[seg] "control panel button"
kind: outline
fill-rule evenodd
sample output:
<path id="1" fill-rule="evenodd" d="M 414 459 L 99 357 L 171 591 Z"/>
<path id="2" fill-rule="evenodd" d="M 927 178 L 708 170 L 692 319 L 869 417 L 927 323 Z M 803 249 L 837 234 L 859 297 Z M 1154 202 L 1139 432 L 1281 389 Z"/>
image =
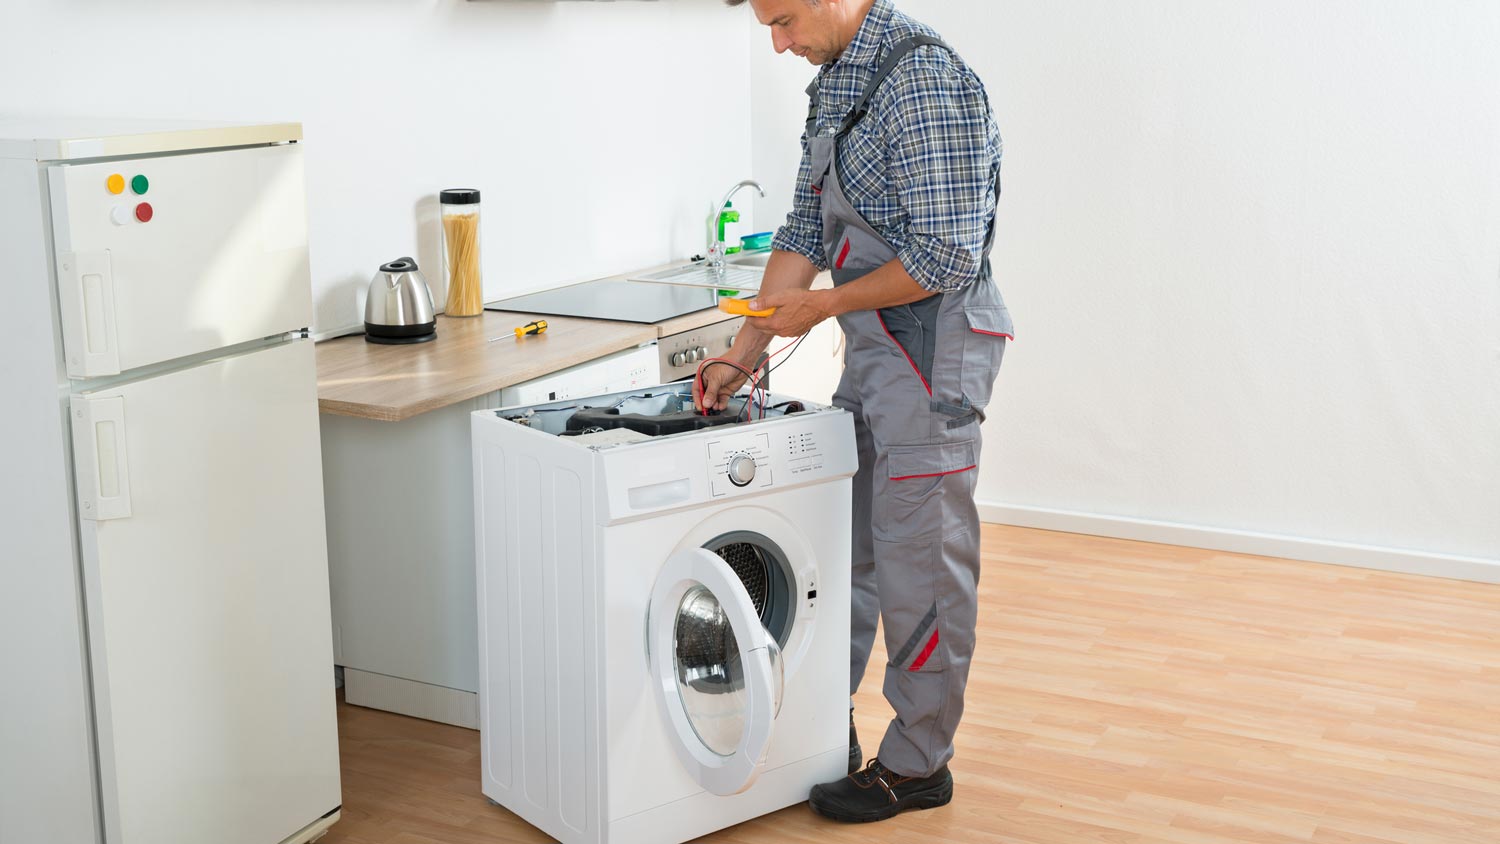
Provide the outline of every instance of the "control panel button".
<path id="1" fill-rule="evenodd" d="M 123 175 L 117 173 L 108 176 L 106 184 L 109 193 L 116 195 L 121 194 L 125 188 L 125 181 Z"/>
<path id="2" fill-rule="evenodd" d="M 743 487 L 748 485 L 755 479 L 757 464 L 752 456 L 745 454 L 740 454 L 731 458 L 728 469 L 729 480 L 737 487 Z"/>
<path id="3" fill-rule="evenodd" d="M 142 195 L 146 194 L 149 188 L 149 181 L 145 175 L 135 175 L 131 181 L 131 189 L 137 195 Z"/>
<path id="4" fill-rule="evenodd" d="M 114 224 L 123 226 L 131 222 L 134 218 L 131 207 L 125 205 L 116 205 L 111 210 L 111 219 Z"/>
<path id="5" fill-rule="evenodd" d="M 143 202 L 135 206 L 135 218 L 141 222 L 149 222 L 153 216 L 153 208 L 149 203 Z"/>

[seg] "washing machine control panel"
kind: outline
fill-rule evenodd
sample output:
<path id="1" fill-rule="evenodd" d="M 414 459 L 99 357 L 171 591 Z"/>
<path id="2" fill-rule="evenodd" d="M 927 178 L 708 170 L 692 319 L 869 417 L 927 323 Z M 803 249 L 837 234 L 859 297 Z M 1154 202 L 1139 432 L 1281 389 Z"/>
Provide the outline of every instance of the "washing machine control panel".
<path id="1" fill-rule="evenodd" d="M 781 484 L 804 482 L 834 468 L 830 463 L 818 432 L 807 426 L 781 427 L 773 432 L 736 433 L 710 440 L 707 444 L 708 471 L 712 496 L 716 498 L 742 491 L 763 490 Z"/>
<path id="2" fill-rule="evenodd" d="M 707 443 L 710 484 L 713 497 L 720 497 L 738 490 L 760 490 L 772 487 L 775 473 L 772 459 L 770 435 L 766 433 L 747 433 L 711 440 Z"/>

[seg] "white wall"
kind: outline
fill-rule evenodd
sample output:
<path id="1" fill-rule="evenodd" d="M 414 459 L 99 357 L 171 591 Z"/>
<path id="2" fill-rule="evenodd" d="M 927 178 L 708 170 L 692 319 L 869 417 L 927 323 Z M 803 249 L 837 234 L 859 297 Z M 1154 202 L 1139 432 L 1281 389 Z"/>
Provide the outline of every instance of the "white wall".
<path id="1" fill-rule="evenodd" d="M 1500 561 L 1500 39 L 1500 5 L 1484 0 L 1299 2 L 898 0 L 901 8 L 938 28 L 986 80 L 1007 146 L 995 267 L 1017 325 L 989 422 L 979 495 L 993 519 L 1343 561 L 1379 561 L 1379 550 L 1334 548 L 1341 542 L 1412 554 L 1384 555 L 1448 574 L 1442 554 Z M 791 178 L 809 68 L 792 57 L 772 57 L 764 31 L 751 35 L 755 115 L 754 164 L 762 178 Z M 1249 543 L 1243 533 L 1272 535 L 1286 541 Z"/>
<path id="2" fill-rule="evenodd" d="M 305 125 L 316 329 L 329 330 L 360 322 L 365 287 L 381 262 L 414 253 L 441 300 L 441 237 L 436 218 L 436 192 L 444 187 L 479 187 L 485 192 L 481 240 L 488 298 L 636 269 L 703 251 L 709 206 L 749 170 L 745 15 L 708 0 L 596 3 L 505 0 L 277 0 L 270 2 L 34 0 L 1 5 L 0 115 L 69 114 L 239 120 L 299 120 Z M 716 97 L 729 105 L 704 109 Z"/>

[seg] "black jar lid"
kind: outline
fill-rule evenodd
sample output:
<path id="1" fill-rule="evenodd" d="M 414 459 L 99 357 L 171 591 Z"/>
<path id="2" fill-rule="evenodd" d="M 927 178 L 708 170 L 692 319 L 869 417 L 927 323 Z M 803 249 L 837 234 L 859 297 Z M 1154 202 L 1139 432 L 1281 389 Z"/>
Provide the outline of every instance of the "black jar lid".
<path id="1" fill-rule="evenodd" d="M 444 204 L 463 205 L 480 203 L 480 191 L 476 189 L 445 189 L 440 192 L 440 202 Z"/>

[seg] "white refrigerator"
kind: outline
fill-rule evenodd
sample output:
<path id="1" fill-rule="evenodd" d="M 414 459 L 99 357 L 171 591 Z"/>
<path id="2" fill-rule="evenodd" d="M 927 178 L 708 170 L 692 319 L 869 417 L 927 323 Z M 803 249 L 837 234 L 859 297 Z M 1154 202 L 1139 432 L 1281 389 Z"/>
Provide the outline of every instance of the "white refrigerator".
<path id="1" fill-rule="evenodd" d="M 0 479 L 0 841 L 4 844 L 295 844 L 317 838 L 338 818 L 341 800 L 313 343 L 305 337 L 312 313 L 300 125 L 205 125 L 134 121 L 0 121 Z"/>

